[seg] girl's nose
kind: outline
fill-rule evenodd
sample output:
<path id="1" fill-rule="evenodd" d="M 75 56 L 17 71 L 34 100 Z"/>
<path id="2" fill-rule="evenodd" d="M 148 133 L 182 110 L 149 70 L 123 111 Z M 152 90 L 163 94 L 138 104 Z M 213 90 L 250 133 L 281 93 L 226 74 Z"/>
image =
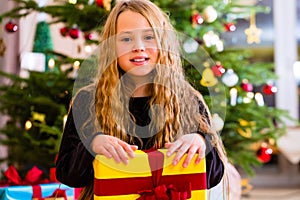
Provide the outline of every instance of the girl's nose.
<path id="1" fill-rule="evenodd" d="M 134 44 L 134 45 L 132 49 L 133 52 L 144 51 L 145 51 L 145 45 L 141 39 L 137 39 Z"/>

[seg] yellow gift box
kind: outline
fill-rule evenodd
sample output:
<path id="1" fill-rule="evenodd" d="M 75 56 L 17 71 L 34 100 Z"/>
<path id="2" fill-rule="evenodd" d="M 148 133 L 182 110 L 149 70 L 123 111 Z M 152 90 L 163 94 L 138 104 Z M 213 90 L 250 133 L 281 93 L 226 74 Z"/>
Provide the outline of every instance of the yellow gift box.
<path id="1" fill-rule="evenodd" d="M 206 200 L 206 171 L 205 158 L 203 158 L 199 164 L 195 164 L 196 154 L 188 167 L 185 168 L 181 167 L 186 156 L 186 154 L 175 167 L 171 164 L 175 154 L 169 157 L 166 156 L 167 149 L 160 149 L 153 151 L 143 151 L 139 150 L 135 151 L 135 157 L 130 159 L 128 164 L 116 163 L 113 159 L 109 159 L 102 155 L 97 155 L 93 163 L 94 171 L 94 200 L 113 200 L 115 199 L 130 200 L 136 199 L 141 200 L 154 200 L 158 199 L 163 200 L 183 200 L 187 199 L 198 200 Z"/>

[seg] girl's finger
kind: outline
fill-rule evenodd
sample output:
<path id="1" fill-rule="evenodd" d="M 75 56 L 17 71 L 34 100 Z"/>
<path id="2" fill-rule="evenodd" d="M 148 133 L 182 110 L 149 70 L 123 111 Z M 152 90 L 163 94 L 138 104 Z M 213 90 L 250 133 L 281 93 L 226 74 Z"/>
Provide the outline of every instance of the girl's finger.
<path id="1" fill-rule="evenodd" d="M 118 163 L 122 162 L 121 161 L 121 159 L 117 151 L 116 150 L 115 146 L 112 144 L 108 144 L 106 147 L 106 151 L 107 149 L 108 153 L 109 151 L 115 161 Z"/>
<path id="2" fill-rule="evenodd" d="M 201 160 L 205 155 L 205 148 L 203 149 L 199 148 L 198 153 L 198 155 L 195 161 L 196 164 L 199 164 Z"/>
<path id="3" fill-rule="evenodd" d="M 126 152 L 125 151 L 124 147 L 120 145 L 117 143 L 115 145 L 115 149 L 118 155 L 118 156 L 123 163 L 127 165 L 128 163 L 128 156 Z"/>
<path id="4" fill-rule="evenodd" d="M 108 158 L 112 158 L 112 154 L 104 148 L 102 147 L 100 148 L 99 149 L 97 154 L 99 154 L 103 155 Z"/>
<path id="5" fill-rule="evenodd" d="M 171 156 L 177 149 L 180 149 L 178 148 L 182 145 L 182 141 L 180 140 L 178 140 L 172 143 L 167 144 L 169 145 L 165 145 L 165 146 L 168 150 L 166 154 L 167 156 Z"/>
<path id="6" fill-rule="evenodd" d="M 175 156 L 173 160 L 173 165 L 177 165 L 179 161 L 188 150 L 190 146 L 190 145 L 185 143 L 181 145 L 179 149 L 178 147 L 178 149 Z"/>
<path id="7" fill-rule="evenodd" d="M 195 145 L 192 145 L 189 149 L 187 153 L 187 155 L 184 161 L 182 166 L 184 167 L 184 168 L 188 166 L 196 153 L 198 149 L 199 148 Z"/>

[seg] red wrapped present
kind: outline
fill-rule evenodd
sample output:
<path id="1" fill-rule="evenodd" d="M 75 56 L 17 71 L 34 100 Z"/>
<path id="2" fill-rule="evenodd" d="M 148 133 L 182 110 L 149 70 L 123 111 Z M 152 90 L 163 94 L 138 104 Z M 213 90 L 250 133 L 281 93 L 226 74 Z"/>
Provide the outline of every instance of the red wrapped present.
<path id="1" fill-rule="evenodd" d="M 107 159 L 105 156 L 97 155 L 93 163 L 95 175 L 94 184 L 94 200 L 111 200 L 118 199 L 127 200 L 131 199 L 146 200 L 154 200 L 158 199 L 163 200 L 184 200 L 188 199 L 199 200 L 206 200 L 206 171 L 205 158 L 203 158 L 199 164 L 195 164 L 196 154 L 187 168 L 183 168 L 182 165 L 186 155 L 184 157 L 176 166 L 172 166 L 172 161 L 175 155 L 168 157 L 166 155 L 166 149 L 158 149 L 160 150 L 146 152 L 138 150 L 135 153 L 135 157 L 129 160 L 129 164 L 117 163 L 112 159 Z"/>

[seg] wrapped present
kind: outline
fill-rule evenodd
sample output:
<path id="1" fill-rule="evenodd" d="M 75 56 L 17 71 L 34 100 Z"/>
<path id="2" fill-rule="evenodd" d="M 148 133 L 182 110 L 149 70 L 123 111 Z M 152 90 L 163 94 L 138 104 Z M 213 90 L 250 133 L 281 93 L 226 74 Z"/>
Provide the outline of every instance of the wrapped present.
<path id="1" fill-rule="evenodd" d="M 205 158 L 203 158 L 199 164 L 195 164 L 196 154 L 188 167 L 185 168 L 181 166 L 186 156 L 186 154 L 175 167 L 172 163 L 175 154 L 169 157 L 166 156 L 167 149 L 160 149 L 155 151 L 146 151 L 136 150 L 134 158 L 130 158 L 129 163 L 126 165 L 122 163 L 117 163 L 112 159 L 108 159 L 102 155 L 97 155 L 93 163 L 95 179 L 94 180 L 94 200 L 108 200 L 118 199 L 127 200 L 131 199 L 146 200 L 158 199 L 163 200 L 186 200 L 184 199 L 202 200 L 206 200 L 206 171 Z"/>
<path id="2" fill-rule="evenodd" d="M 33 200 L 31 199 L 40 200 L 51 200 L 55 198 L 57 200 L 77 200 L 80 194 L 81 188 L 72 188 L 58 182 L 54 183 L 48 181 L 50 180 L 42 177 L 43 173 L 40 169 L 35 166 L 30 169 L 26 174 L 24 178 L 21 177 L 15 167 L 12 165 L 3 173 L 7 180 L 2 180 L 0 183 L 0 200 L 12 199 L 13 200 Z"/>
<path id="3" fill-rule="evenodd" d="M 5 200 L 9 199 L 18 200 L 49 200 L 54 198 L 52 197 L 56 197 L 57 200 L 61 199 L 64 200 L 75 200 L 77 199 L 76 195 L 77 195 L 75 190 L 78 188 L 72 188 L 63 184 L 57 183 L 47 183 L 49 184 L 30 185 L 8 186 L 4 187 L 0 187 L 0 200 Z"/>

